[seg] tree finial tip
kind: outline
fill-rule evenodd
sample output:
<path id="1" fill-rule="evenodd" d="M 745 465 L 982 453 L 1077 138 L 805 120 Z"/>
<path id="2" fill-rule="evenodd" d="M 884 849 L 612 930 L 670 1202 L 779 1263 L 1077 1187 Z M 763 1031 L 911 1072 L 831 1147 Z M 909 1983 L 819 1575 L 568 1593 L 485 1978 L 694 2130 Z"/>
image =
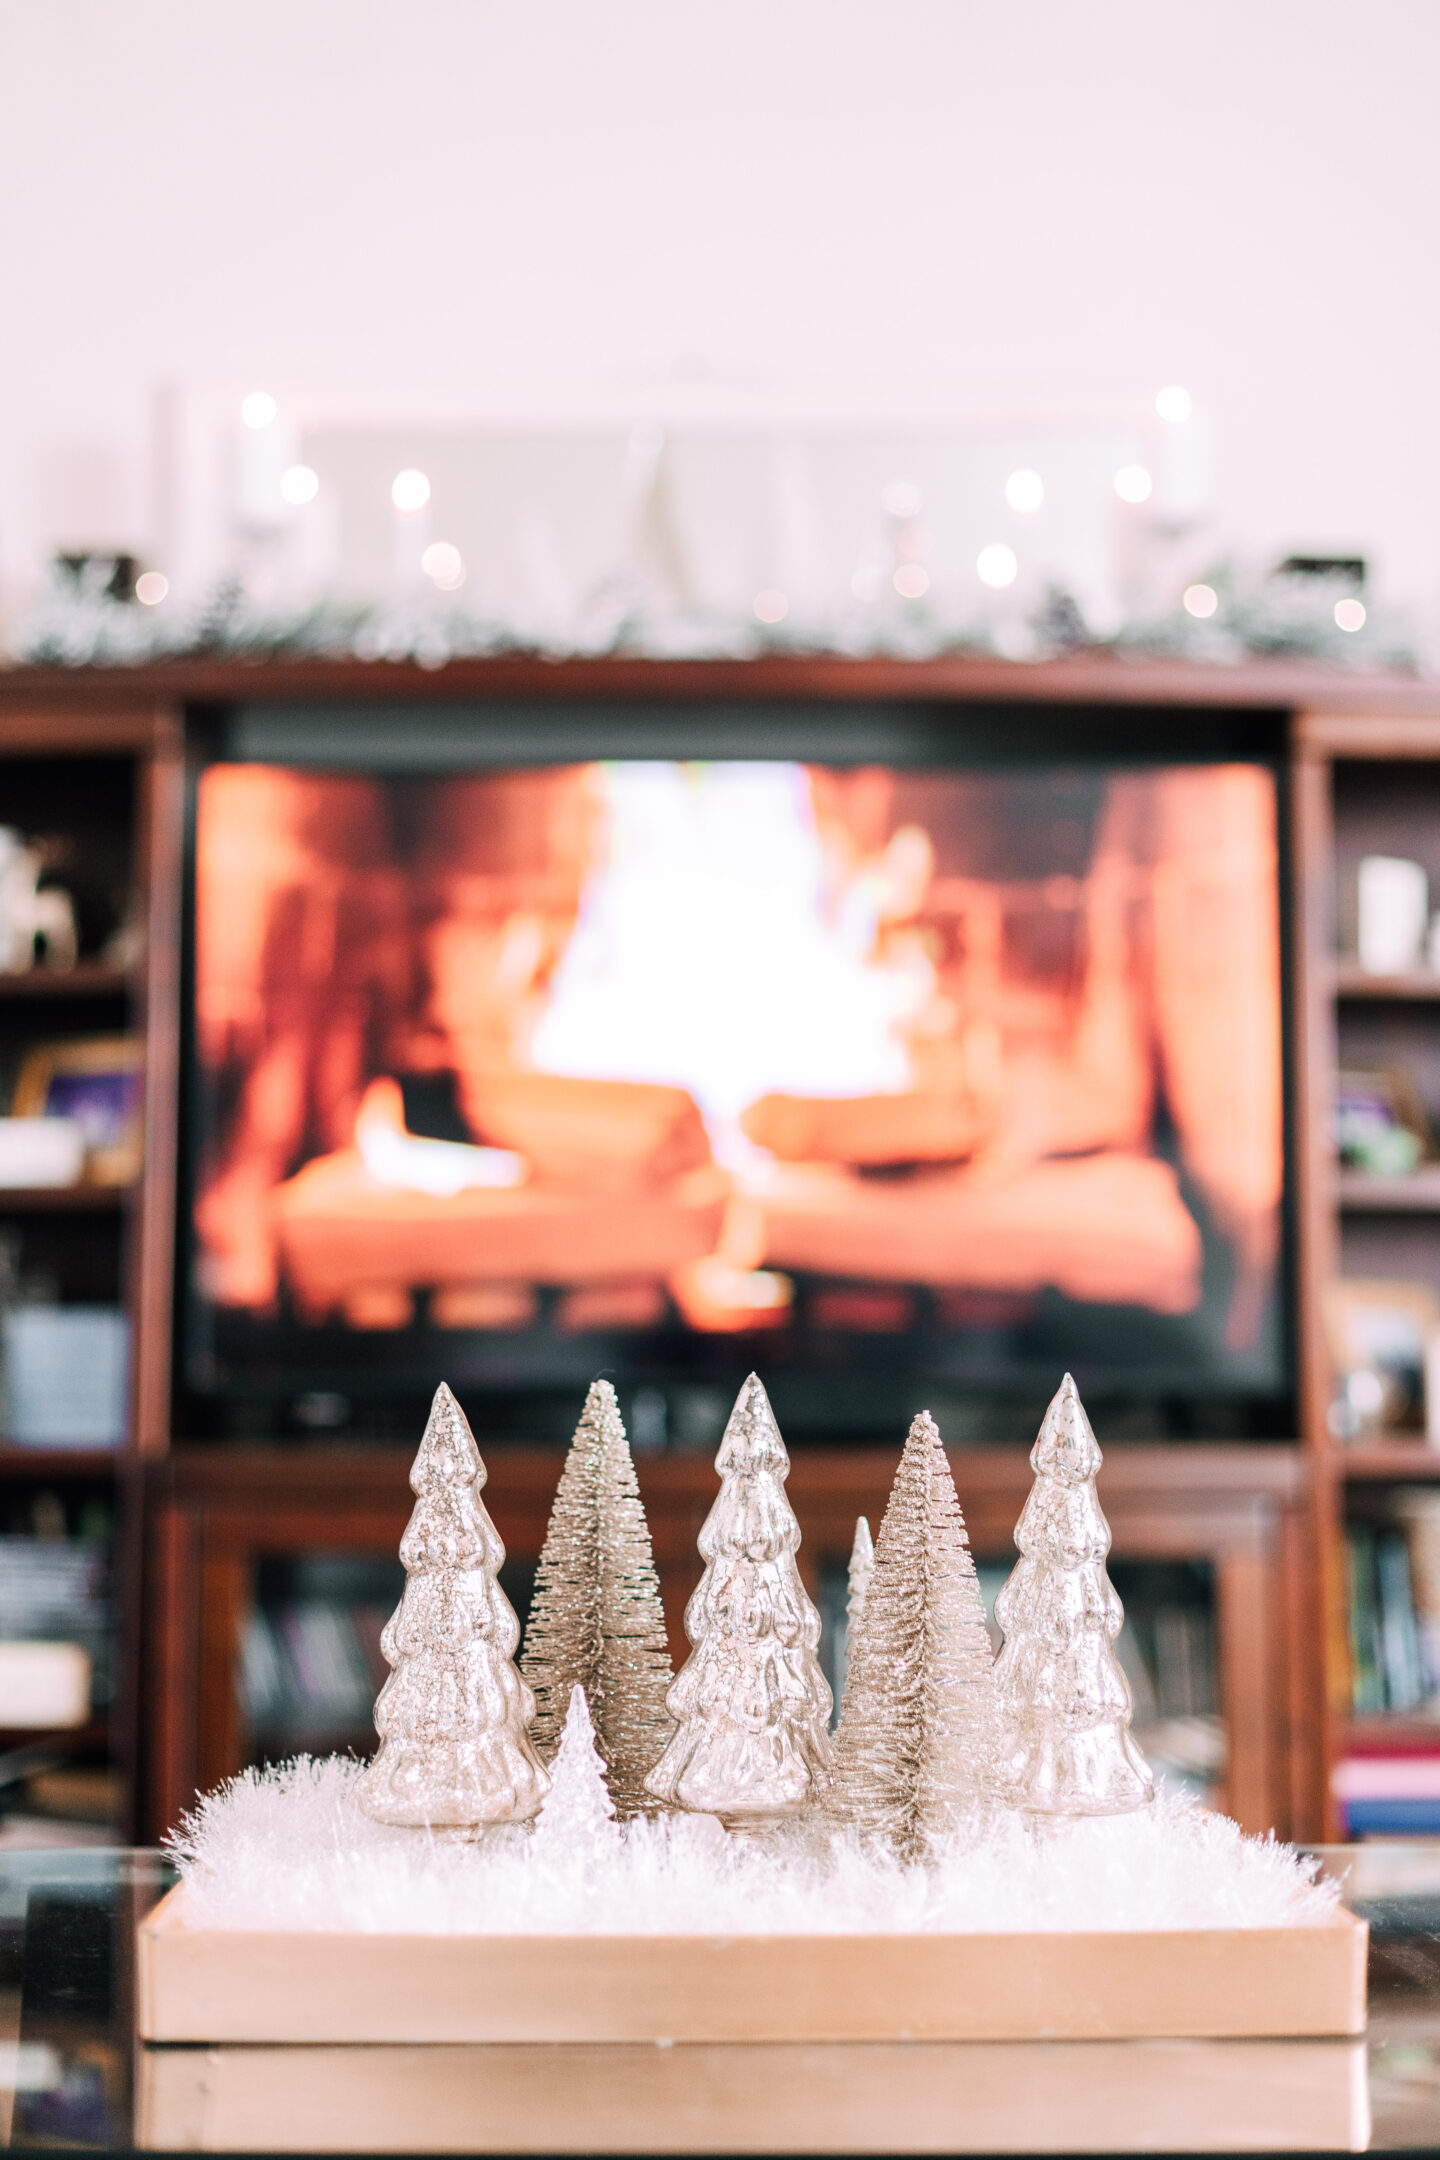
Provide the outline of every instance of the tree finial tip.
<path id="1" fill-rule="evenodd" d="M 1032 1468 L 1048 1470 L 1082 1482 L 1095 1474 L 1102 1461 L 1101 1453 L 1073 1376 L 1066 1372 L 1047 1409 L 1031 1457 Z"/>

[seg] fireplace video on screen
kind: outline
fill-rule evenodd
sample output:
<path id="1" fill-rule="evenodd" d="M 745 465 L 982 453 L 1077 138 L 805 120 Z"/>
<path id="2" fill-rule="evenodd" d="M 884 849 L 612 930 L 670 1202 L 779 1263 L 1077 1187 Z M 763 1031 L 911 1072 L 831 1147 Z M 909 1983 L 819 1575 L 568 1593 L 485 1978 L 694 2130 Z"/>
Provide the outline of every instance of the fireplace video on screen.
<path id="1" fill-rule="evenodd" d="M 194 1011 L 196 1111 L 188 1379 L 201 1392 L 351 1397 L 443 1373 L 510 1392 L 565 1387 L 600 1370 L 655 1383 L 763 1368 L 843 1422 L 904 1386 L 1052 1385 L 1066 1363 L 1098 1385 L 1211 1397 L 1283 1386 L 1279 1288 L 1283 1171 L 1276 790 L 1270 770 L 1250 764 L 931 770 L 748 762 L 593 764 L 382 778 L 236 763 L 204 772 L 197 811 Z"/>

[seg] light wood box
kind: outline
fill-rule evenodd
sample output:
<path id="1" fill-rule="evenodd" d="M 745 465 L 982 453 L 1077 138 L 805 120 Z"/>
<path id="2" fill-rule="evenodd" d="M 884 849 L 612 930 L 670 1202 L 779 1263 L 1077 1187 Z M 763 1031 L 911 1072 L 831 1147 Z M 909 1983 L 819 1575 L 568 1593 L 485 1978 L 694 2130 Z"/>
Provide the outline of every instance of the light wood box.
<path id="1" fill-rule="evenodd" d="M 392 2043 L 397 2042 L 840 2042 L 1345 2036 L 1364 2030 L 1367 1927 L 1344 1910 L 1322 1924 L 1295 1928 L 1097 1933 L 727 1937 L 434 1935 L 207 1930 L 186 1925 L 183 1885 L 168 1894 L 138 1929 L 139 2037 L 158 2042 Z"/>
<path id="2" fill-rule="evenodd" d="M 1047 2043 L 578 2045 L 142 2048 L 137 2065 L 136 2140 L 145 2149 L 239 2152 L 588 2153 L 1044 2153 L 1364 2150 L 1370 2129 L 1364 2042 L 1312 2039 Z"/>

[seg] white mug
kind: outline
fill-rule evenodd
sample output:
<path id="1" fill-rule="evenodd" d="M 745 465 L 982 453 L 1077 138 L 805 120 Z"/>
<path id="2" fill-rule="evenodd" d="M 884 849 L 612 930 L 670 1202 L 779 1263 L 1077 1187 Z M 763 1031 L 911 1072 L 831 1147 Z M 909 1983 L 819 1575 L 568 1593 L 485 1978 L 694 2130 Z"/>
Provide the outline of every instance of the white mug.
<path id="1" fill-rule="evenodd" d="M 1361 858 L 1358 871 L 1357 945 L 1360 966 L 1375 975 L 1401 975 L 1418 965 L 1428 925 L 1429 893 L 1427 873 L 1420 864 L 1407 859 L 1378 855 Z"/>

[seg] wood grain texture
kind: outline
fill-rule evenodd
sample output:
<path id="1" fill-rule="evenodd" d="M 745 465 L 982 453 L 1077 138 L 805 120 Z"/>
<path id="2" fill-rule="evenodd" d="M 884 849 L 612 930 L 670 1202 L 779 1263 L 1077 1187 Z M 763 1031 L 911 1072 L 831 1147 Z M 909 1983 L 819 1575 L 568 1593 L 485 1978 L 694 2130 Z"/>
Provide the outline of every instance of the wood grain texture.
<path id="1" fill-rule="evenodd" d="M 452 660 L 437 670 L 409 661 L 188 658 L 137 667 L 0 669 L 0 743 L 7 721 L 16 739 L 72 740 L 81 749 L 101 741 L 146 743 L 156 702 L 414 701 L 429 704 L 484 695 L 555 701 L 580 698 L 750 699 L 784 697 L 1119 706 L 1167 706 L 1288 713 L 1299 708 L 1318 741 L 1328 723 L 1347 741 L 1428 728 L 1440 739 L 1440 687 L 1400 674 L 1365 678 L 1362 702 L 1354 678 L 1341 671 L 1288 660 L 1252 660 L 1230 668 L 1086 652 L 1033 663 L 957 654 L 919 660 L 829 655 L 768 655 L 732 660 L 655 659 L 629 655 L 554 660 L 523 654 Z"/>
<path id="2" fill-rule="evenodd" d="M 1346 2040 L 1006 2042 L 642 2046 L 570 2043 L 562 2055 L 546 2045 L 146 2048 L 138 2050 L 135 2136 L 143 2149 L 237 2152 L 886 2153 L 1336 2151 L 1365 2149 L 1369 2117 L 1364 2043 Z"/>
<path id="3" fill-rule="evenodd" d="M 156 748 L 142 775 L 140 842 L 137 869 L 139 914 L 145 929 L 145 958 L 140 978 L 136 1017 L 145 1042 L 144 1157 L 137 1232 L 133 1245 L 130 1299 L 134 1328 L 132 1368 L 132 1447 L 143 1456 L 161 1455 L 169 1445 L 169 1394 L 179 1108 L 181 923 L 185 801 L 185 771 L 181 714 L 171 708 L 156 713 Z"/>
<path id="4" fill-rule="evenodd" d="M 1349 701 L 1335 697 L 1310 703 L 1310 708 L 1297 715 L 1296 737 L 1305 752 L 1322 757 L 1391 760 L 1440 758 L 1440 685 L 1416 685 L 1415 695 L 1398 698 L 1385 689 L 1358 707 L 1351 694 Z"/>
<path id="5" fill-rule="evenodd" d="M 429 1936 L 213 1931 L 186 1926 L 184 1887 L 169 1894 L 139 1929 L 139 2033 L 145 2040 L 174 2042 L 548 2042 L 907 2041 L 1350 2035 L 1364 2030 L 1367 1927 L 1348 1913 L 1308 1927 L 1120 1933 L 812 1936 Z"/>
<path id="6" fill-rule="evenodd" d="M 1328 1777 L 1336 1740 L 1330 1719 L 1335 1697 L 1334 1658 L 1347 1639 L 1342 1541 L 1337 1530 L 1327 1417 L 1332 1381 L 1322 1310 L 1327 1286 L 1339 1270 L 1339 1239 L 1330 1138 L 1337 1053 L 1333 986 L 1335 923 L 1334 831 L 1331 763 L 1298 725 L 1290 774 L 1291 1155 L 1295 1213 L 1296 1327 L 1301 1432 L 1313 1471 L 1309 1512 L 1290 1565 L 1291 1625 L 1302 1629 L 1298 1640 L 1287 1631 L 1287 1646 L 1303 1691 L 1296 1694 L 1290 1761 L 1308 1765 L 1307 1791 L 1293 1821 L 1294 1835 L 1329 1836 L 1336 1827 Z"/>
<path id="7" fill-rule="evenodd" d="M 1360 967 L 1357 962 L 1342 961 L 1335 964 L 1333 979 L 1336 997 L 1353 1002 L 1412 1002 L 1425 1004 L 1440 1001 L 1440 971 L 1418 970 L 1399 975 L 1376 975 Z"/>

